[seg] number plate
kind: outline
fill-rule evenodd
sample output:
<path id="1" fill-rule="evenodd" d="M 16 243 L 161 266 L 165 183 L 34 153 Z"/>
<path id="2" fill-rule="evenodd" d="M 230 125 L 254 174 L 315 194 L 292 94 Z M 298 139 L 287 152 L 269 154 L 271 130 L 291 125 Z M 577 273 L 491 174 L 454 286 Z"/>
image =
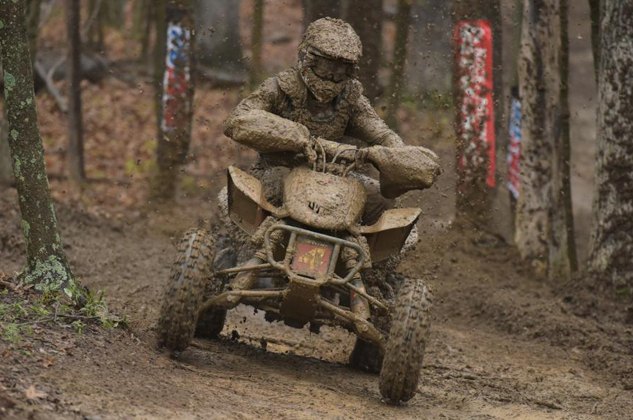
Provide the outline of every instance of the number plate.
<path id="1" fill-rule="evenodd" d="M 292 270 L 297 273 L 306 276 L 317 278 L 326 274 L 332 257 L 333 249 L 333 245 L 316 241 L 301 237 L 297 237 L 296 250 L 291 265 Z"/>

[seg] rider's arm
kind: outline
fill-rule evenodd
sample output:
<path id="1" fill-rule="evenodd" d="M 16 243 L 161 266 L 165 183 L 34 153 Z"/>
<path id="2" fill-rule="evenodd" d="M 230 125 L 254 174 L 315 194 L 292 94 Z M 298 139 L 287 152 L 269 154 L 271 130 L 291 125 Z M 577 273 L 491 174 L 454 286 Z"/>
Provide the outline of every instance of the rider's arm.
<path id="1" fill-rule="evenodd" d="M 255 91 L 240 102 L 225 122 L 224 127 L 225 135 L 242 144 L 263 153 L 288 151 L 293 152 L 302 152 L 309 141 L 309 130 L 303 125 L 275 115 L 274 111 L 283 94 L 279 89 L 276 78 L 269 78 Z"/>
<path id="2" fill-rule="evenodd" d="M 353 106 L 352 115 L 347 127 L 346 134 L 360 139 L 372 145 L 380 145 L 388 147 L 398 147 L 406 145 L 402 139 L 392 130 L 387 125 L 377 114 L 371 105 L 369 101 L 364 95 L 360 95 Z"/>

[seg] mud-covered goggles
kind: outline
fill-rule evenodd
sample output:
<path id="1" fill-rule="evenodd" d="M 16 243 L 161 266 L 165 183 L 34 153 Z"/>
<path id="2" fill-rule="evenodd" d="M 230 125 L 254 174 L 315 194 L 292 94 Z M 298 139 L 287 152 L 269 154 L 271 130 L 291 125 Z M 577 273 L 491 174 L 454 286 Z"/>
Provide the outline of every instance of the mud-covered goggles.
<path id="1" fill-rule="evenodd" d="M 311 48 L 306 52 L 305 61 L 306 64 L 319 78 L 337 83 L 356 77 L 357 73 L 357 65 L 354 63 L 330 58 L 323 55 L 317 50 Z"/>

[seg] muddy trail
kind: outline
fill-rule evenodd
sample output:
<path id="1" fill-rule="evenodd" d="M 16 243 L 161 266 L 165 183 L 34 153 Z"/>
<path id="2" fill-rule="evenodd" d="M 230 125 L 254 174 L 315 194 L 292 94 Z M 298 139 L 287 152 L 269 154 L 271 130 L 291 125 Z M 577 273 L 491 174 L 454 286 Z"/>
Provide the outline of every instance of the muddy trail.
<path id="1" fill-rule="evenodd" d="M 401 267 L 409 275 L 422 273 L 429 278 L 434 294 L 433 323 L 417 395 L 406 405 L 393 408 L 380 401 L 377 376 L 356 372 L 345 365 L 353 344 L 353 336 L 343 331 L 325 328 L 317 335 L 264 321 L 263 316 L 241 306 L 231 312 L 220 340 L 198 340 L 175 360 L 156 349 L 154 326 L 178 236 L 190 225 L 203 224 L 200 211 L 212 206 L 204 200 L 192 199 L 173 208 L 148 213 L 133 220 L 107 220 L 58 204 L 66 249 L 77 276 L 93 290 L 103 290 L 112 310 L 129 318 L 129 328 L 107 330 L 90 326 L 80 333 L 68 327 L 36 328 L 15 346 L 0 337 L 0 415 L 41 418 L 273 418 L 620 418 L 633 418 L 633 327 L 627 323 L 624 306 L 595 294 L 579 284 L 552 287 L 530 275 L 513 250 L 495 236 L 467 233 L 443 223 L 421 223 L 421 243 Z M 4 273 L 18 271 L 22 257 L 15 195 L 9 190 L 0 197 L 0 258 Z"/>

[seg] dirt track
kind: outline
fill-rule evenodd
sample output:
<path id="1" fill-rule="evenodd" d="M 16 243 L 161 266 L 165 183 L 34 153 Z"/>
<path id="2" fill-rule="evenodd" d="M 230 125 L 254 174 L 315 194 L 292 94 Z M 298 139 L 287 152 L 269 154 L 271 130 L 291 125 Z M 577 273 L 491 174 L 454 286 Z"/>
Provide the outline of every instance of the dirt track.
<path id="1" fill-rule="evenodd" d="M 173 210 L 151 215 L 149 219 L 116 224 L 62 208 L 59 213 L 69 254 L 77 274 L 93 289 L 104 289 L 113 309 L 129 316 L 130 331 L 85 332 L 82 336 L 54 330 L 42 350 L 55 361 L 46 368 L 39 363 L 1 364 L 0 384 L 16 399 L 32 383 L 49 396 L 32 407 L 22 404 L 22 415 L 33 409 L 46 419 L 51 415 L 98 418 L 153 417 L 167 418 L 248 417 L 364 418 L 369 417 L 453 418 L 633 418 L 633 329 L 608 312 L 623 313 L 622 309 L 581 292 L 585 299 L 571 299 L 563 288 L 557 291 L 525 275 L 512 250 L 491 236 L 465 235 L 453 229 L 423 225 L 423 241 L 402 268 L 410 274 L 427 273 L 435 293 L 434 322 L 418 394 L 406 407 L 389 407 L 380 401 L 376 376 L 355 372 L 345 365 L 354 337 L 338 330 L 326 329 L 319 335 L 268 323 L 244 307 L 233 311 L 221 341 L 199 340 L 176 361 L 154 350 L 154 328 L 158 306 L 174 249 L 172 239 L 195 220 L 202 203 L 197 202 Z M 20 257 L 4 248 L 0 252 L 7 271 L 16 269 Z M 0 215 L 5 244 L 8 236 L 20 237 Z M 11 194 L 2 201 L 3 215 L 10 215 Z M 63 348 L 51 345 L 63 338 Z"/>

